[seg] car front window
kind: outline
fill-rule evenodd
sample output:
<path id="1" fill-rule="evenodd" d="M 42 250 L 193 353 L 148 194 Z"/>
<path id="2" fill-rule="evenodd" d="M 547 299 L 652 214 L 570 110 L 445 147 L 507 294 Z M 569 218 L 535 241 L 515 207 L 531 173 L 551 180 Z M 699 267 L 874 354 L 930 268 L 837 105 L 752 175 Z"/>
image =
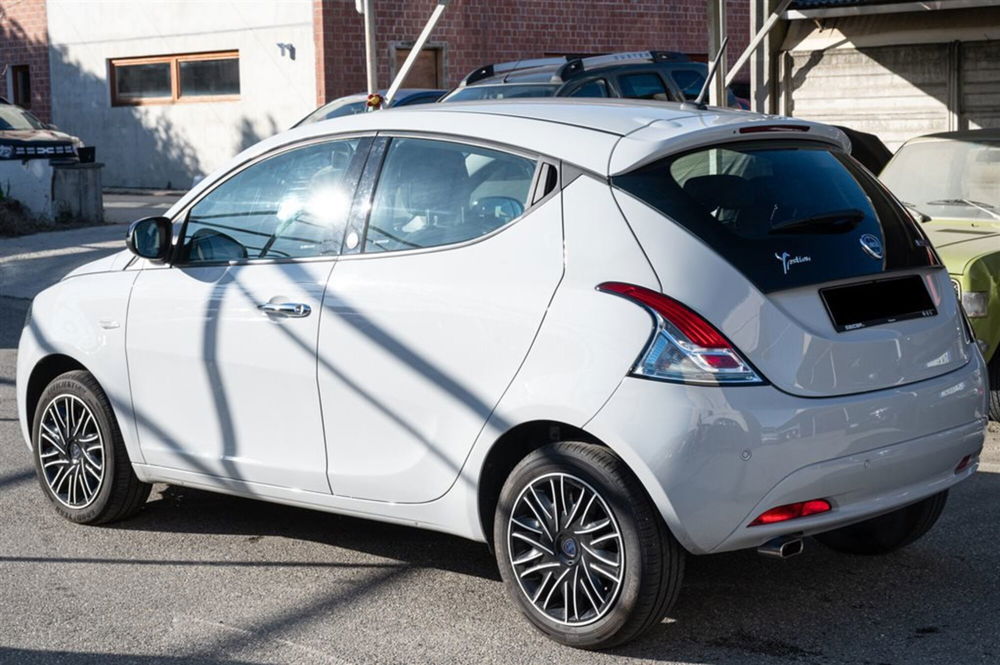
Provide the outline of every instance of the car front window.
<path id="1" fill-rule="evenodd" d="M 910 143 L 901 148 L 882 172 L 880 178 L 901 201 L 932 218 L 959 218 L 985 220 L 1000 220 L 1000 142 L 945 140 L 929 140 Z"/>
<path id="2" fill-rule="evenodd" d="M 204 263 L 261 258 L 276 259 L 338 255 L 354 188 L 347 171 L 361 142 L 357 139 L 321 143 L 291 150 L 252 165 L 221 184 L 195 205 L 189 213 L 182 246 L 188 263 Z"/>

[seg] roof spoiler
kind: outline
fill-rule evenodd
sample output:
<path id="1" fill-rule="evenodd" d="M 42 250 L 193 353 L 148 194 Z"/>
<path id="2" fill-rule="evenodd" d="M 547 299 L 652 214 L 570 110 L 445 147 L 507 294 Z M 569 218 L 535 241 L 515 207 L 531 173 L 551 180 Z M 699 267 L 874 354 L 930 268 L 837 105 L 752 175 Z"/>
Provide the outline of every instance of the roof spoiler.
<path id="1" fill-rule="evenodd" d="M 674 51 L 654 50 L 649 51 L 627 52 L 616 53 L 580 58 L 571 59 L 557 71 L 556 78 L 564 80 L 580 74 L 590 69 L 598 67 L 623 63 L 644 62 L 675 62 L 690 61 L 689 57 L 683 53 Z"/>
<path id="2" fill-rule="evenodd" d="M 505 74 L 524 69 L 545 66 L 562 66 L 567 62 L 567 58 L 563 56 L 556 57 L 529 59 L 492 64 L 478 68 L 469 74 L 459 83 L 460 87 L 466 86 L 487 78 L 501 74 Z"/>

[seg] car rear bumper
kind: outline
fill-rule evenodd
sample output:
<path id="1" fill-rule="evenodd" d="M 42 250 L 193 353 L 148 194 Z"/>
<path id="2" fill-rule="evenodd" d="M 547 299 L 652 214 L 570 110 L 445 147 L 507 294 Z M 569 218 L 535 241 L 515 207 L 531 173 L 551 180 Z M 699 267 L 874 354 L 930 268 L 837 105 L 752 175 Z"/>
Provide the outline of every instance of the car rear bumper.
<path id="1" fill-rule="evenodd" d="M 897 388 L 856 395 L 817 399 L 791 396 L 770 386 L 716 388 L 689 386 L 627 377 L 586 429 L 612 447 L 635 471 L 678 540 L 693 554 L 756 547 L 779 535 L 817 533 L 888 512 L 951 487 L 975 471 L 984 440 L 985 418 L 985 366 L 977 353 L 967 366 L 936 378 Z M 747 526 L 759 514 L 778 505 L 823 498 L 832 504 L 831 512 L 766 526 Z M 972 463 L 957 474 L 954 470 L 965 455 L 973 456 Z"/>

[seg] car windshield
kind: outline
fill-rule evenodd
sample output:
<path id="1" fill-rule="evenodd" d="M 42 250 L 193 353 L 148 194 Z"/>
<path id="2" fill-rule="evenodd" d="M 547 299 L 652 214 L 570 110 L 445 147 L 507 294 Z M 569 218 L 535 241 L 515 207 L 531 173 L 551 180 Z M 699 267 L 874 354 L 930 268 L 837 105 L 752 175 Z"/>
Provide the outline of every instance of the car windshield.
<path id="1" fill-rule="evenodd" d="M 528 85 L 506 84 L 504 85 L 482 85 L 460 88 L 441 101 L 445 102 L 519 98 L 540 97 L 546 97 L 553 96 L 559 85 L 535 84 Z"/>
<path id="2" fill-rule="evenodd" d="M 880 178 L 902 202 L 932 218 L 960 218 L 982 220 L 1000 220 L 1000 141 L 948 140 L 920 141 L 907 144 L 900 149 L 883 171 Z"/>
<path id="3" fill-rule="evenodd" d="M 321 107 L 317 109 L 297 124 L 299 126 L 317 122 L 322 120 L 361 113 L 365 111 L 366 105 L 366 100 L 354 101 L 349 101 L 337 100 Z"/>
<path id="4" fill-rule="evenodd" d="M 0 107 L 0 131 L 11 130 L 22 130 L 45 129 L 45 124 L 39 120 L 29 112 L 16 106 L 3 104 Z"/>

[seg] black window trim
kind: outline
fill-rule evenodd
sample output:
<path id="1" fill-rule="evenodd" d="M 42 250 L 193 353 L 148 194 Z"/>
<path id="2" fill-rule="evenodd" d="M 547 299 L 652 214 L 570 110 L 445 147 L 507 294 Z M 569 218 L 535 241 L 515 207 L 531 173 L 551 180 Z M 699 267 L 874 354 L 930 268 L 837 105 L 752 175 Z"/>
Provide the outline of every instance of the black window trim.
<path id="1" fill-rule="evenodd" d="M 486 139 L 441 133 L 401 130 L 383 130 L 378 132 L 371 153 L 373 157 L 381 144 L 381 154 L 375 159 L 370 159 L 361 180 L 370 182 L 370 190 L 362 193 L 360 188 L 351 210 L 364 210 L 363 231 L 360 235 L 357 251 L 340 255 L 340 260 L 368 260 L 454 250 L 485 241 L 503 232 L 527 217 L 529 213 L 561 191 L 562 183 L 560 161 L 531 151 Z M 488 233 L 463 241 L 426 247 L 378 252 L 365 252 L 369 221 L 375 194 L 381 175 L 385 157 L 392 140 L 398 138 L 412 138 L 439 141 L 484 148 L 518 156 L 534 161 L 535 167 L 529 189 L 529 200 L 522 214 Z M 556 168 L 556 184 L 545 196 L 533 201 L 533 195 L 537 189 L 539 180 L 545 170 L 544 164 Z M 368 169 L 377 169 L 373 178 Z M 352 227 L 349 221 L 348 234 Z"/>
<path id="2" fill-rule="evenodd" d="M 353 186 L 356 193 L 362 171 L 375 138 L 375 132 L 368 131 L 316 136 L 292 143 L 284 144 L 250 159 L 237 165 L 190 201 L 171 220 L 176 231 L 167 260 L 162 266 L 152 266 L 152 268 L 192 268 L 285 263 L 335 261 L 341 256 L 337 254 L 327 256 L 276 258 L 250 258 L 239 260 L 227 260 L 190 262 L 180 256 L 191 209 L 232 178 L 257 164 L 282 154 L 313 145 L 343 140 L 360 139 L 359 149 L 347 171 L 353 178 Z M 356 200 L 356 196 L 352 195 L 352 208 L 348 216 L 353 215 L 353 204 Z"/>

